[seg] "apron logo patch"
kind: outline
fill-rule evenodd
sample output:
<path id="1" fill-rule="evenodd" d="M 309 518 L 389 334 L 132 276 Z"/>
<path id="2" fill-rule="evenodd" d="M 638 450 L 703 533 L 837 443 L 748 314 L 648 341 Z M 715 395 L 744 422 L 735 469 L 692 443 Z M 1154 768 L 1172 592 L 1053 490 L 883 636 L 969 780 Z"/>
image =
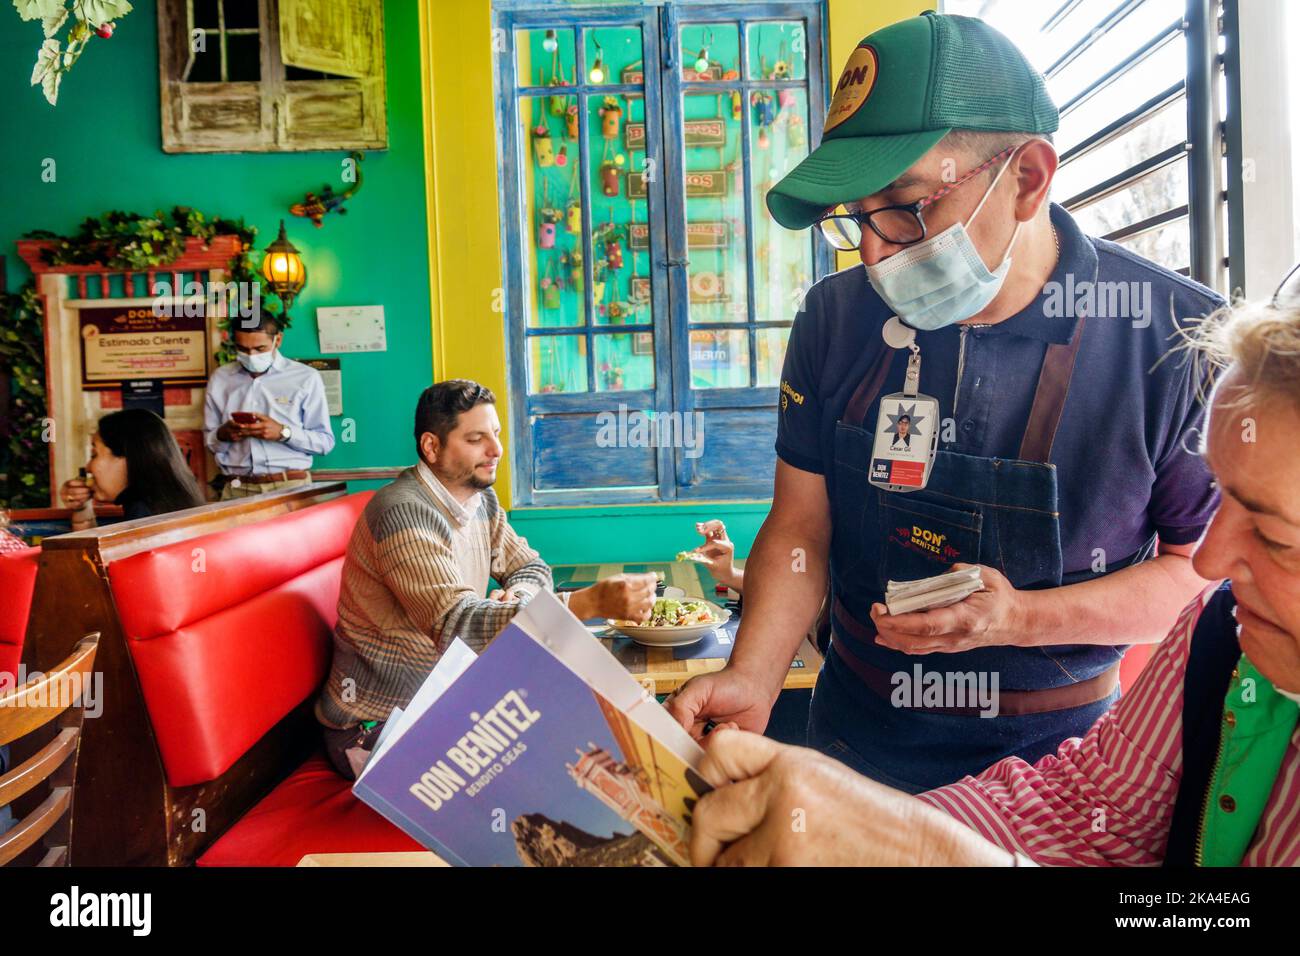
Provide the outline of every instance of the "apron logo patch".
<path id="1" fill-rule="evenodd" d="M 896 527 L 892 535 L 894 542 L 906 548 L 950 562 L 957 560 L 960 556 L 960 551 L 948 543 L 948 535 L 935 532 L 917 525 Z"/>

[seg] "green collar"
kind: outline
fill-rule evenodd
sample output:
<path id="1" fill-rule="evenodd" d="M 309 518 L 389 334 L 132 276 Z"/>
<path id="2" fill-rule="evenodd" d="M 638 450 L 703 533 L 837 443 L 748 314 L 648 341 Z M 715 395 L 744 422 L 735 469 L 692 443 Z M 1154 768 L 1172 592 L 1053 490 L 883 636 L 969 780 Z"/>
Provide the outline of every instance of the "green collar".
<path id="1" fill-rule="evenodd" d="M 1300 705 L 1280 694 L 1243 654 L 1234 672 L 1224 701 L 1219 754 L 1206 795 L 1197 847 L 1198 866 L 1239 866 L 1254 836 L 1275 783 L 1283 759 L 1300 716 Z"/>

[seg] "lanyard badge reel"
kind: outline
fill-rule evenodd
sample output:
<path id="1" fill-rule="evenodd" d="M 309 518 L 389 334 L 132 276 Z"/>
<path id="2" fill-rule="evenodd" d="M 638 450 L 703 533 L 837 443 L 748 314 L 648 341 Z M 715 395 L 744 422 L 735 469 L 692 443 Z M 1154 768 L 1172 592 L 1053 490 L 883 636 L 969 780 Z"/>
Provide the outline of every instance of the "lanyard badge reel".
<path id="1" fill-rule="evenodd" d="M 884 337 L 887 344 L 895 348 L 908 347 L 910 352 L 903 391 L 881 397 L 877 424 L 875 429 L 869 483 L 882 489 L 897 492 L 917 491 L 926 487 L 935 461 L 940 424 L 938 400 L 933 397 L 919 393 L 920 349 L 915 343 L 915 333 L 893 317 L 885 326 Z"/>

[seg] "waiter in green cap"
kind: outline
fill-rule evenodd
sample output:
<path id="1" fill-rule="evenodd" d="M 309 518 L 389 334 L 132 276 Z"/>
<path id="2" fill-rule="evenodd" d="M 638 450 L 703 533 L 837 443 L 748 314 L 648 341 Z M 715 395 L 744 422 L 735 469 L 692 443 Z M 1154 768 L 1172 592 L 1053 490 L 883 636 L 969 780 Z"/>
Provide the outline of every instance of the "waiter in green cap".
<path id="1" fill-rule="evenodd" d="M 762 731 L 796 650 L 830 592 L 831 644 L 810 705 L 809 743 L 869 776 L 910 793 L 946 784 L 1013 754 L 1032 762 L 1089 728 L 1118 695 L 1118 663 L 1129 644 L 1158 641 L 1203 584 L 1188 560 L 1218 501 L 1210 476 L 1197 452 L 1203 415 L 1194 364 L 1169 353 L 1176 331 L 1224 304 L 1214 292 L 1108 241 L 1087 235 L 1048 194 L 1058 161 L 1051 139 L 1059 118 L 1042 78 L 1008 39 L 978 19 L 928 13 L 889 26 L 863 39 L 838 78 L 819 146 L 767 195 L 768 211 L 786 229 L 816 228 L 837 250 L 857 250 L 862 264 L 830 275 L 812 287 L 793 326 L 783 369 L 773 504 L 746 563 L 746 610 L 726 669 L 690 680 L 668 703 L 675 717 L 698 737 L 712 721 Z M 978 567 L 981 589 L 953 604 L 890 614 L 887 586 Z M 910 441 L 896 440 L 905 416 Z"/>

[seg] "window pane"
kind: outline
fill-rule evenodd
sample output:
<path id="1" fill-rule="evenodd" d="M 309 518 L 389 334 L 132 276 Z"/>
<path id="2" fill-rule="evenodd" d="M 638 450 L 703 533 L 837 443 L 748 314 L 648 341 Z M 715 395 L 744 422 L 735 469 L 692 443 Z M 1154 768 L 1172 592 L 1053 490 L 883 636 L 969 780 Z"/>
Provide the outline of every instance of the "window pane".
<path id="1" fill-rule="evenodd" d="M 586 336 L 574 335 L 529 336 L 529 394 L 569 393 L 587 392 Z"/>
<path id="2" fill-rule="evenodd" d="M 255 34 L 239 34 L 227 36 L 227 81 L 232 82 L 256 82 L 260 80 L 260 37 Z"/>
<path id="3" fill-rule="evenodd" d="M 1185 4 L 1183 0 L 1147 0 L 1113 26 L 1050 80 L 1049 87 L 1051 94 L 1058 104 L 1063 104 L 1100 76 L 1121 62 L 1131 57 L 1135 50 L 1183 16 Z M 1131 106 L 1141 101 L 1125 84 L 1124 100 Z"/>
<path id="4" fill-rule="evenodd" d="M 229 29 L 259 28 L 259 4 L 254 0 L 224 0 L 225 25 Z M 196 14 L 200 3 L 195 2 Z"/>
<path id="5" fill-rule="evenodd" d="M 195 51 L 193 63 L 187 78 L 187 82 L 221 82 L 221 47 L 219 34 L 215 29 L 205 33 L 204 51 Z"/>
<path id="6" fill-rule="evenodd" d="M 807 91 L 800 89 L 756 91 L 749 110 L 752 182 L 751 212 L 754 234 L 755 318 L 759 321 L 781 321 L 793 318 L 797 302 L 811 285 L 814 270 L 811 235 L 808 230 L 790 230 L 780 227 L 767 211 L 766 198 L 769 191 L 809 153 Z"/>
<path id="7" fill-rule="evenodd" d="M 653 334 L 646 333 L 633 333 L 600 334 L 595 337 L 596 371 L 597 389 L 603 391 L 648 389 L 654 388 Z"/>
<path id="8" fill-rule="evenodd" d="M 583 81 L 595 84 L 604 84 L 629 82 L 641 85 L 644 81 L 639 77 L 644 71 L 641 32 L 639 27 L 605 27 L 601 28 L 589 28 L 585 33 L 585 50 L 587 74 Z"/>
<path id="9" fill-rule="evenodd" d="M 745 228 L 740 124 L 736 116 L 736 94 L 691 93 L 684 96 L 686 226 L 689 252 L 690 322 L 745 322 L 747 317 L 746 299 L 748 256 Z"/>
<path id="10" fill-rule="evenodd" d="M 740 79 L 739 29 L 735 24 L 684 24 L 680 30 L 681 66 L 683 79 L 690 82 Z"/>
<path id="11" fill-rule="evenodd" d="M 790 333 L 790 327 L 760 329 L 756 331 L 757 367 L 757 386 L 775 387 L 779 384 L 786 346 Z"/>
<path id="12" fill-rule="evenodd" d="M 1134 107 L 1183 79 L 1186 72 L 1186 43 L 1179 36 L 1151 54 L 1128 71 L 1115 78 L 1061 117 L 1061 125 L 1056 135 L 1058 149 L 1063 152 Z M 1058 101 L 1058 106 L 1064 105 L 1064 101 Z"/>
<path id="13" fill-rule="evenodd" d="M 1118 242 L 1138 254 L 1172 270 L 1186 269 L 1191 259 L 1191 233 L 1188 219 L 1186 217 Z"/>
<path id="14" fill-rule="evenodd" d="M 573 85 L 574 77 L 575 50 L 573 29 L 539 29 L 515 30 L 515 39 L 517 83 L 521 86 Z"/>
<path id="15" fill-rule="evenodd" d="M 691 330 L 690 335 L 691 388 L 703 389 L 712 388 L 749 388 L 749 351 L 748 332 L 743 330 Z"/>
<path id="16" fill-rule="evenodd" d="M 1063 165 L 1058 169 L 1052 185 L 1052 196 L 1055 201 L 1062 201 L 1138 162 L 1186 139 L 1186 116 L 1187 104 L 1185 98 L 1180 97 L 1156 111 L 1148 120 L 1103 145 L 1095 148 Z"/>
<path id="17" fill-rule="evenodd" d="M 1132 186 L 1072 212 L 1081 229 L 1088 234 L 1103 237 L 1112 232 L 1168 210 L 1188 204 L 1187 162 L 1183 157 L 1173 163 L 1158 170 Z"/>
<path id="18" fill-rule="evenodd" d="M 807 42 L 805 26 L 802 21 L 756 22 L 748 26 L 748 79 L 804 80 L 807 76 Z"/>
<path id="19" fill-rule="evenodd" d="M 586 268 L 583 262 L 582 230 L 576 141 L 568 138 L 565 118 L 569 104 L 576 108 L 576 97 L 571 96 L 524 97 L 519 100 L 520 142 L 526 153 L 517 167 L 521 170 L 521 194 L 525 202 L 525 237 L 522 281 L 528 326 L 548 328 L 584 325 Z"/>
<path id="20" fill-rule="evenodd" d="M 219 5 L 219 0 L 193 0 L 193 16 L 192 25 L 196 28 L 208 28 L 214 35 L 208 38 L 214 40 L 218 39 L 215 35 L 220 22 Z"/>
<path id="21" fill-rule="evenodd" d="M 647 174 L 644 167 L 644 98 L 608 95 L 586 97 L 589 128 L 589 159 L 592 235 L 593 325 L 630 324 L 634 312 L 640 311 L 638 322 L 651 322 L 647 287 L 643 285 L 636 291 L 642 296 L 639 311 L 633 301 L 631 243 L 634 236 L 639 247 L 648 254 L 649 236 L 646 219 Z M 646 254 L 638 265 L 638 275 L 649 275 L 639 271 L 643 267 L 648 270 L 650 259 Z M 633 154 L 626 146 L 629 142 L 643 147 Z"/>

